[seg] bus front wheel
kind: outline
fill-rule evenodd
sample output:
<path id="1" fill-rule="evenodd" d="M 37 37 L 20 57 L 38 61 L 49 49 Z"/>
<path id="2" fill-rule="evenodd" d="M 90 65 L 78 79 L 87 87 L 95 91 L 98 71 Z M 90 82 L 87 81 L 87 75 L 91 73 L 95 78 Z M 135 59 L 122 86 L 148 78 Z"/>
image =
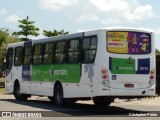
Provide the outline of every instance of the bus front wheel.
<path id="1" fill-rule="evenodd" d="M 27 100 L 29 96 L 30 95 L 20 93 L 20 86 L 19 82 L 15 82 L 14 89 L 13 93 L 15 98 L 17 99 L 15 100 Z"/>

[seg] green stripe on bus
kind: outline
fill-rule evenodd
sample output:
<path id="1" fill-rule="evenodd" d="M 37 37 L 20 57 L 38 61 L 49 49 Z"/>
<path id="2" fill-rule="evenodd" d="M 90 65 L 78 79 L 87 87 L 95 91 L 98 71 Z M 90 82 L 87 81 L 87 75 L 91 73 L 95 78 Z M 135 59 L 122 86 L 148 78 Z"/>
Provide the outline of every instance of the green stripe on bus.
<path id="1" fill-rule="evenodd" d="M 130 59 L 118 58 L 112 58 L 111 63 L 111 73 L 114 74 L 136 74 L 135 65 L 135 59 L 132 59 L 128 60 Z"/>
<path id="2" fill-rule="evenodd" d="M 60 82 L 72 83 L 76 83 L 80 82 L 80 64 L 58 64 L 54 65 L 33 65 L 32 68 L 32 72 L 31 79 L 32 81 L 51 82 L 58 80 L 62 81 Z"/>

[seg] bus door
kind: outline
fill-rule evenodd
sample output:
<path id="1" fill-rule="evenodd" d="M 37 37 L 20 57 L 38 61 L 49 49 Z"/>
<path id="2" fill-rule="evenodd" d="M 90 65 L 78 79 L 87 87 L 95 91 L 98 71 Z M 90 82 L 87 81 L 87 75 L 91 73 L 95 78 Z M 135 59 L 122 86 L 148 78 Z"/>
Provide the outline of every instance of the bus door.
<path id="1" fill-rule="evenodd" d="M 96 80 L 95 76 L 96 72 L 94 71 L 96 71 L 95 60 L 97 48 L 97 38 L 98 40 L 97 36 L 88 36 L 90 37 L 86 37 L 83 39 L 82 52 L 82 59 L 81 76 L 81 89 L 82 97 L 85 97 L 89 95 L 92 97 L 93 95 L 94 81 Z"/>
<path id="2" fill-rule="evenodd" d="M 13 80 L 12 82 L 13 76 L 12 70 L 13 62 L 13 48 L 10 47 L 9 49 L 8 47 L 6 59 L 6 63 L 5 78 L 5 87 L 7 91 L 12 91 L 11 88 L 13 88 L 12 84 Z"/>
<path id="3" fill-rule="evenodd" d="M 32 58 L 31 60 L 32 56 L 32 41 L 26 41 L 28 42 L 24 42 L 24 57 L 22 67 L 22 92 L 24 92 L 30 94 L 30 88 L 31 84 L 30 86 L 31 82 L 31 74 L 32 64 L 31 66 Z"/>

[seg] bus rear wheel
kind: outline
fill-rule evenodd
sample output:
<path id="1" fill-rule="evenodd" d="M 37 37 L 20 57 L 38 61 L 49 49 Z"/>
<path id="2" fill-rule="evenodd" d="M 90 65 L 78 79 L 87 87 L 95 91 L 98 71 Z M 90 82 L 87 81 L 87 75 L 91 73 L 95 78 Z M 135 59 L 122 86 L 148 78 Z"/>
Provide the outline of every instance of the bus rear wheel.
<path id="1" fill-rule="evenodd" d="M 13 92 L 14 96 L 16 99 L 17 100 L 27 100 L 29 98 L 27 97 L 31 97 L 29 95 L 20 93 L 20 85 L 17 81 L 14 86 L 14 91 Z"/>
<path id="2" fill-rule="evenodd" d="M 95 105 L 96 106 L 105 107 L 109 106 L 112 102 L 113 101 L 109 100 L 105 97 L 93 97 L 93 101 Z"/>
<path id="3" fill-rule="evenodd" d="M 55 101 L 55 105 L 59 107 L 62 107 L 63 106 L 65 101 L 63 97 L 63 89 L 61 85 L 59 84 L 58 83 L 55 87 L 54 95 Z"/>

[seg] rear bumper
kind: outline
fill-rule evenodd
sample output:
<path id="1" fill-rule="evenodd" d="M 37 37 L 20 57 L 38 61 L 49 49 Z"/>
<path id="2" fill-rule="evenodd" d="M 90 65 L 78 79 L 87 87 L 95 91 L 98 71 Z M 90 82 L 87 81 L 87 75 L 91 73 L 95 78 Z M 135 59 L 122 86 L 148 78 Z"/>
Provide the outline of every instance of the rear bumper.
<path id="1" fill-rule="evenodd" d="M 155 92 L 156 88 L 154 84 L 151 88 L 137 89 L 122 89 L 108 88 L 106 89 L 102 88 L 104 89 L 99 89 L 97 97 L 98 96 L 116 96 L 114 97 L 119 96 L 143 96 L 141 97 L 146 96 L 155 96 Z"/>

